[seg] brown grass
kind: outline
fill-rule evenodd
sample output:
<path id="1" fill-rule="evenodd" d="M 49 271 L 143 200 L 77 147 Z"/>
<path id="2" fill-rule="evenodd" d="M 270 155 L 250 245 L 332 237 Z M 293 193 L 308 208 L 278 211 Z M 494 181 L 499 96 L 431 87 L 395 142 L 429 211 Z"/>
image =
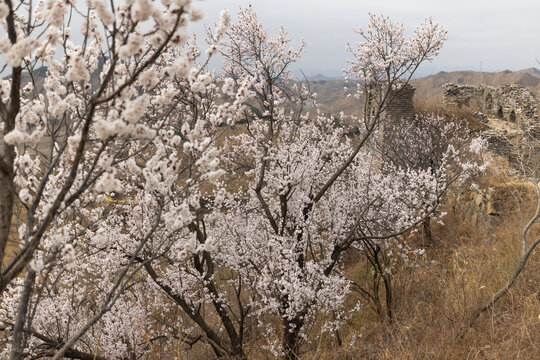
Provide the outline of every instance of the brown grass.
<path id="1" fill-rule="evenodd" d="M 517 209 L 509 193 L 505 197 L 505 211 L 497 225 L 490 226 L 486 224 L 475 225 L 458 213 L 450 213 L 445 219 L 445 226 L 434 226 L 435 243 L 427 250 L 424 258 L 417 268 L 403 269 L 394 276 L 395 319 L 392 323 L 382 321 L 366 308 L 342 329 L 345 344 L 350 343 L 355 336 L 354 345 L 338 347 L 332 344 L 322 355 L 305 354 L 304 359 L 475 359 L 540 359 L 540 273 L 540 254 L 533 254 L 515 286 L 493 309 L 481 316 L 461 341 L 456 341 L 456 333 L 467 317 L 476 307 L 485 301 L 505 283 L 519 259 L 520 249 L 518 240 L 520 225 Z M 526 204 L 525 213 L 531 213 L 534 200 L 530 191 L 524 195 Z M 505 191 L 498 179 L 490 178 L 485 186 L 502 186 L 501 192 Z M 535 228 L 535 236 L 540 232 Z"/>

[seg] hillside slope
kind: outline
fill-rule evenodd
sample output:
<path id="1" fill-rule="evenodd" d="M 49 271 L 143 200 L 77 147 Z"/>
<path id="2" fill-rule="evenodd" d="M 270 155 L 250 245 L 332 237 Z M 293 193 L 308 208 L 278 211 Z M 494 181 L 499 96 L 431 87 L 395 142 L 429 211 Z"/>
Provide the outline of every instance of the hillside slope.
<path id="1" fill-rule="evenodd" d="M 464 85 L 479 85 L 483 84 L 493 86 L 500 86 L 506 84 L 519 84 L 525 86 L 537 96 L 540 94 L 540 70 L 533 68 L 514 72 L 507 70 L 500 72 L 487 72 L 465 71 L 442 72 L 426 77 L 412 80 L 411 84 L 417 88 L 416 97 L 416 102 L 424 102 L 431 103 L 438 100 L 442 97 L 442 86 L 446 83 L 452 83 Z"/>

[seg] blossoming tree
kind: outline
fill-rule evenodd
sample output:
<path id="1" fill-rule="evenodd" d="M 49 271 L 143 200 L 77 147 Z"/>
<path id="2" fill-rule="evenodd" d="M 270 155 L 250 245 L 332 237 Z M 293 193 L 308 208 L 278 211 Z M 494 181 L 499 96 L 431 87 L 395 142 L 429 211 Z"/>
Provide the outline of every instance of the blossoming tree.
<path id="1" fill-rule="evenodd" d="M 190 241 L 185 229 L 190 220 L 200 184 L 214 181 L 219 174 L 216 152 L 212 144 L 221 125 L 238 117 L 247 92 L 241 88 L 232 102 L 220 105 L 216 102 L 193 101 L 216 91 L 213 75 L 194 63 L 199 53 L 187 44 L 187 23 L 201 19 L 201 12 L 185 0 L 163 2 L 159 5 L 150 1 L 108 3 L 103 1 L 71 2 L 56 1 L 15 3 L 8 0 L 0 4 L 0 16 L 9 36 L 1 41 L 0 51 L 12 77 L 1 82 L 0 110 L 2 118 L 0 209 L 0 293 L 2 297 L 2 327 L 12 334 L 1 355 L 13 359 L 44 357 L 92 358 L 97 356 L 96 344 L 102 342 L 108 355 L 119 358 L 127 351 L 136 354 L 149 344 L 134 336 L 144 325 L 144 318 L 139 318 L 137 309 L 144 310 L 142 301 L 136 302 L 142 264 L 138 259 L 151 246 L 159 255 Z M 229 19 L 224 12 L 215 30 L 217 38 L 223 35 Z M 163 233 L 163 241 L 156 244 L 155 232 Z M 71 30 L 78 20 L 81 33 Z M 210 56 L 216 51 L 211 47 L 205 55 Z"/>
<path id="2" fill-rule="evenodd" d="M 233 193 L 227 210 L 217 215 L 215 240 L 217 262 L 232 270 L 254 291 L 253 310 L 260 324 L 269 313 L 275 315 L 282 326 L 274 327 L 264 324 L 268 339 L 274 339 L 276 333 L 282 337 L 280 343 L 268 341 L 268 348 L 286 359 L 296 359 L 302 350 L 302 345 L 316 338 L 310 329 L 325 314 L 339 314 L 350 286 L 342 270 L 341 256 L 353 246 L 362 246 L 364 240 L 383 241 L 412 228 L 436 210 L 451 177 L 448 171 L 456 159 L 454 147 L 448 146 L 441 162 L 430 168 L 401 167 L 390 162 L 381 163 L 380 157 L 365 149 L 380 122 L 390 93 L 404 85 L 421 62 L 432 57 L 442 45 L 446 33 L 430 20 L 408 40 L 403 39 L 401 26 L 390 23 L 387 18 L 372 17 L 367 33 L 373 34 L 377 28 L 380 36 L 367 37 L 360 46 L 368 55 L 358 52 L 349 72 L 362 79 L 364 93 L 377 83 L 379 102 L 370 108 L 359 127 L 360 135 L 354 138 L 342 118 L 325 117 L 316 110 L 317 105 L 307 88 L 291 81 L 289 65 L 299 59 L 304 43 L 297 49 L 292 48 L 284 30 L 272 37 L 268 35 L 250 8 L 239 13 L 239 23 L 231 26 L 221 52 L 225 60 L 225 73 L 236 83 L 247 77 L 256 77 L 253 87 L 255 99 L 247 116 L 246 132 L 229 139 L 223 160 L 231 178 L 241 177 L 246 186 Z M 464 179 L 480 164 L 457 161 L 457 166 L 463 166 L 459 176 Z M 475 153 L 482 149 L 472 147 L 465 151 Z M 336 323 L 327 322 L 323 328 L 330 329 Z"/>
<path id="3" fill-rule="evenodd" d="M 325 330 L 334 329 L 346 315 L 342 306 L 350 287 L 343 271 L 342 254 L 366 240 L 385 241 L 417 225 L 439 207 L 440 196 L 447 186 L 453 148 L 434 168 L 403 168 L 389 162 L 381 165 L 381 158 L 367 150 L 391 93 L 406 83 L 421 62 L 432 58 L 441 47 L 446 33 L 429 20 L 410 39 L 404 39 L 402 26 L 391 23 L 387 18 L 373 17 L 348 72 L 361 80 L 360 90 L 371 106 L 353 134 L 342 119 L 321 115 L 308 86 L 293 81 L 289 67 L 299 59 L 305 45 L 293 48 L 284 29 L 269 37 L 251 8 L 239 11 L 239 22 L 229 27 L 229 15 L 224 12 L 209 36 L 210 44 L 203 57 L 188 39 L 186 25 L 202 16 L 187 0 L 138 0 L 119 3 L 91 0 L 83 4 L 53 0 L 36 4 L 6 0 L 0 8 L 9 36 L 0 42 L 0 51 L 12 75 L 0 84 L 3 129 L 0 196 L 1 328 L 11 334 L 1 354 L 12 359 L 33 358 L 124 359 L 152 354 L 166 359 L 186 346 L 202 344 L 205 356 L 249 358 L 247 343 L 257 341 L 282 358 L 294 360 L 317 335 L 311 330 L 320 319 Z M 224 57 L 223 75 L 208 70 L 208 58 L 218 52 Z M 229 134 L 231 124 L 240 119 L 246 120 L 239 133 Z M 80 18 L 80 34 L 69 29 Z M 463 177 L 476 166 L 463 167 Z M 327 322 L 330 313 L 338 316 Z"/>

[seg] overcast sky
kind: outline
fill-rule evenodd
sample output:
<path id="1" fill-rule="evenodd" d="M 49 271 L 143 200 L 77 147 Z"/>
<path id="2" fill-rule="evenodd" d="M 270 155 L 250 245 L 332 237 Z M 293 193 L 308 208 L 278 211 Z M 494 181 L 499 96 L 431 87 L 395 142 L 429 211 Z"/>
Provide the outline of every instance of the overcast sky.
<path id="1" fill-rule="evenodd" d="M 507 69 L 518 70 L 530 67 L 540 67 L 536 60 L 540 58 L 540 1 L 526 0 L 335 0 L 328 1 L 317 0 L 197 0 L 193 3 L 205 12 L 203 23 L 214 23 L 218 19 L 220 11 L 226 7 L 234 16 L 240 6 L 247 6 L 250 2 L 268 31 L 272 33 L 282 24 L 293 40 L 303 37 L 309 45 L 298 67 L 310 76 L 320 73 L 329 76 L 340 76 L 342 68 L 346 66 L 345 60 L 348 56 L 345 47 L 347 41 L 356 42 L 359 38 L 351 29 L 366 26 L 368 19 L 368 12 L 381 13 L 405 24 L 406 29 L 412 30 L 428 16 L 431 16 L 448 30 L 448 39 L 439 55 L 433 63 L 423 66 L 418 73 L 423 76 L 442 71 L 465 70 L 499 71 Z M 192 30 L 202 34 L 203 24 L 192 25 Z"/>

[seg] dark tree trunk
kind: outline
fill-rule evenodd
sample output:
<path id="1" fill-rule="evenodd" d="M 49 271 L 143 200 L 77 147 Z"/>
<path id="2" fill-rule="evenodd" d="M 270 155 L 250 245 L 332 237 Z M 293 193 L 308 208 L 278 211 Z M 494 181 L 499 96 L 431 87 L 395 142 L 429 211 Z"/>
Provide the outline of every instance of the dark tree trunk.
<path id="1" fill-rule="evenodd" d="M 424 219 L 422 223 L 423 230 L 424 244 L 425 245 L 430 245 L 433 243 L 433 239 L 430 220 L 429 216 L 428 218 Z"/>
<path id="2" fill-rule="evenodd" d="M 14 147 L 7 144 L 2 140 L 0 143 L 0 244 L 0 271 L 2 271 L 5 265 L 5 252 L 11 228 L 15 195 L 14 182 L 14 160 L 15 156 Z M 11 80 L 10 99 L 7 105 L 0 101 L 0 113 L 4 136 L 15 128 L 15 119 L 20 110 L 20 88 L 22 68 L 19 66 L 12 69 Z M 15 9 L 12 0 L 4 0 L 9 8 L 9 13 L 6 18 L 7 32 L 10 40 L 13 45 L 17 42 L 17 35 L 15 23 Z M 0 295 L 3 292 L 9 281 L 0 276 Z"/>
<path id="3" fill-rule="evenodd" d="M 386 310 L 386 314 L 390 322 L 392 322 L 393 318 L 393 297 L 392 292 L 391 275 L 389 274 L 383 274 L 383 279 L 385 290 Z"/>
<path id="4" fill-rule="evenodd" d="M 284 360 L 295 360 L 299 359 L 299 354 L 300 346 L 299 339 L 300 341 L 299 335 L 300 331 L 303 326 L 303 321 L 296 318 L 291 321 L 283 320 L 283 340 Z"/>
<path id="5" fill-rule="evenodd" d="M 7 144 L 2 140 L 0 143 L 0 261 L 3 269 L 5 265 L 5 253 L 11 228 L 15 195 L 14 182 L 14 164 L 15 154 L 13 146 Z M 15 118 L 19 110 L 18 97 L 7 109 L 4 105 L 0 114 L 4 129 L 4 136 L 15 128 Z M 13 70 L 12 82 L 16 82 L 20 77 L 20 67 Z M 15 83 L 11 87 L 18 88 Z M 18 94 L 13 94 L 13 96 L 18 96 Z M 3 285 L 0 289 L 3 289 Z"/>
<path id="6" fill-rule="evenodd" d="M 5 267 L 5 254 L 11 228 L 13 212 L 14 197 L 13 182 L 13 160 L 12 147 L 10 150 L 4 149 L 4 152 L 1 161 L 2 168 L 0 170 L 0 260 Z M 6 144 L 1 144 L 7 148 Z"/>

